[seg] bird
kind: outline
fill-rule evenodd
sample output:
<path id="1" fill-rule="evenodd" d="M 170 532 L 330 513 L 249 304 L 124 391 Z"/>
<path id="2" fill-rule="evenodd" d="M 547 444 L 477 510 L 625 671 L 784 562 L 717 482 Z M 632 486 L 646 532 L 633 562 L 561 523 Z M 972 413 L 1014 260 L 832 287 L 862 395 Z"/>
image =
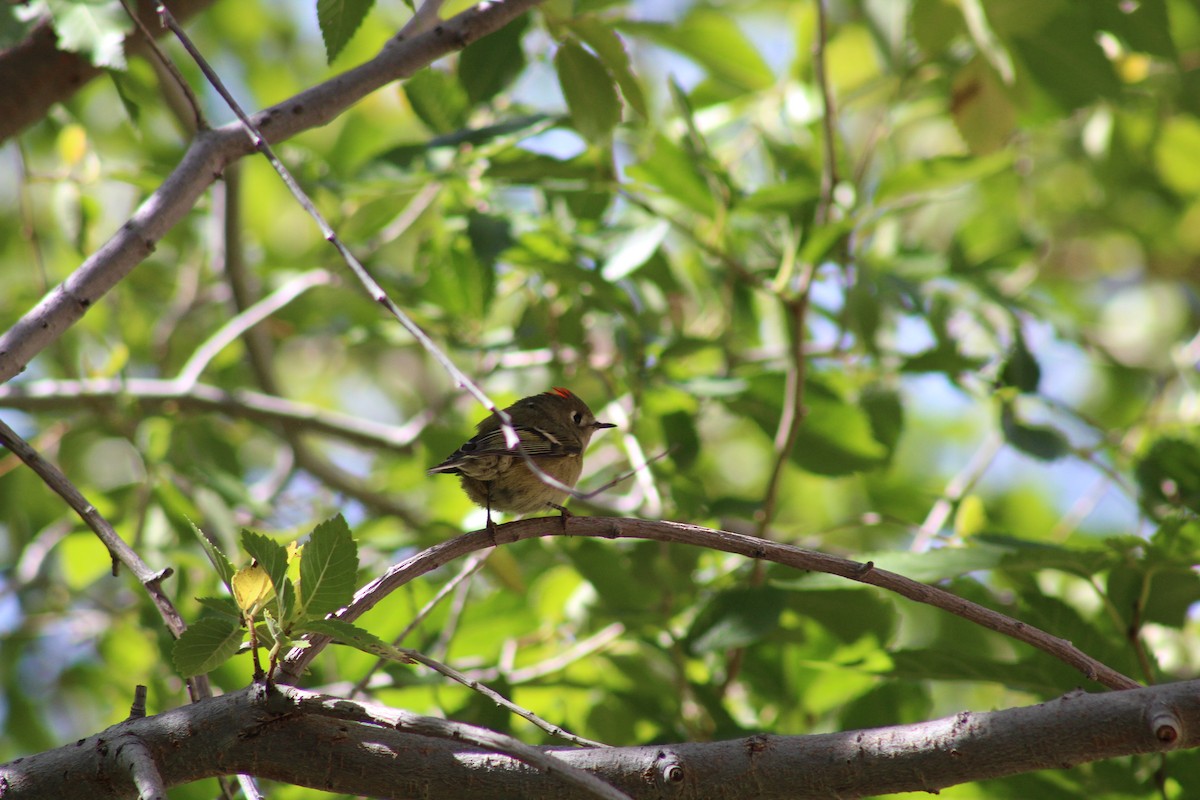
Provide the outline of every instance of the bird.
<path id="1" fill-rule="evenodd" d="M 443 474 L 458 475 L 467 498 L 487 510 L 487 529 L 494 534 L 493 511 L 527 514 L 552 508 L 561 512 L 564 528 L 570 513 L 563 505 L 568 493 L 547 483 L 531 469 L 523 456 L 528 456 L 540 471 L 572 489 L 581 475 L 583 454 L 596 430 L 616 427 L 613 423 L 599 422 L 586 403 L 568 389 L 555 387 L 549 391 L 523 398 L 505 409 L 512 422 L 520 444 L 515 448 L 509 448 L 499 415 L 494 412 L 477 424 L 477 433 L 443 461 L 427 471 L 429 475 Z"/>

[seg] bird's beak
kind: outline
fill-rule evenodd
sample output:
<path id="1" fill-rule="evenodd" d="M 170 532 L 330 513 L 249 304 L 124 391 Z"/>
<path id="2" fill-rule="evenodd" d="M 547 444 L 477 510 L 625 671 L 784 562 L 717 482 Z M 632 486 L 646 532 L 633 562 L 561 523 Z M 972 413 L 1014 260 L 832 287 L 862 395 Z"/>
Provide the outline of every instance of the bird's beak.
<path id="1" fill-rule="evenodd" d="M 617 425 L 612 423 L 608 423 L 596 421 L 593 426 L 597 429 L 615 428 Z"/>

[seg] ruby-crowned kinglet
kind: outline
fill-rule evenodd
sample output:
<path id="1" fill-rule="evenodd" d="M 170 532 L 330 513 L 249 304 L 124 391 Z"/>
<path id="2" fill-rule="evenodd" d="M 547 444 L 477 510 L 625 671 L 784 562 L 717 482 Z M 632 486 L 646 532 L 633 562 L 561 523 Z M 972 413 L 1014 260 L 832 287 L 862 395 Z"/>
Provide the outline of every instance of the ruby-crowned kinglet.
<path id="1" fill-rule="evenodd" d="M 477 433 L 440 464 L 430 469 L 429 474 L 458 474 L 467 497 L 488 511 L 488 529 L 495 529 L 490 515 L 493 510 L 521 514 L 552 508 L 558 509 L 566 518 L 569 514 L 562 505 L 567 493 L 546 483 L 530 469 L 518 450 L 508 447 L 498 416 L 494 413 L 477 425 Z M 520 441 L 520 449 L 531 458 L 541 471 L 568 487 L 574 487 L 582 472 L 582 456 L 595 430 L 617 426 L 597 421 L 585 403 L 568 390 L 556 387 L 551 391 L 527 397 L 506 408 Z"/>

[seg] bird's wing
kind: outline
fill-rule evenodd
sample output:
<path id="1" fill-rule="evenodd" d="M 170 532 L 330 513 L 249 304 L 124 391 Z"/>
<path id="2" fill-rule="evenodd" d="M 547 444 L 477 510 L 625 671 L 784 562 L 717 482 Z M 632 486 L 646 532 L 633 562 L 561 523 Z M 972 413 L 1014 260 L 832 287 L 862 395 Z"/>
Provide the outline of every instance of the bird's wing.
<path id="1" fill-rule="evenodd" d="M 473 459 L 503 456 L 519 456 L 518 450 L 507 448 L 503 429 L 478 434 L 464 444 L 441 463 L 427 471 L 431 474 L 442 473 L 458 474 L 462 472 L 462 466 Z M 561 458 L 580 454 L 581 450 L 578 444 L 565 443 L 545 429 L 535 427 L 515 426 L 522 451 L 531 457 L 540 458 Z"/>
<path id="2" fill-rule="evenodd" d="M 521 451 L 532 457 L 562 457 L 579 454 L 581 450 L 578 444 L 563 441 L 545 429 L 537 427 L 514 426 L 519 439 Z M 507 446 L 505 435 L 502 429 L 484 433 L 480 433 L 467 442 L 459 449 L 459 453 L 468 456 L 491 455 L 518 455 L 516 450 Z"/>

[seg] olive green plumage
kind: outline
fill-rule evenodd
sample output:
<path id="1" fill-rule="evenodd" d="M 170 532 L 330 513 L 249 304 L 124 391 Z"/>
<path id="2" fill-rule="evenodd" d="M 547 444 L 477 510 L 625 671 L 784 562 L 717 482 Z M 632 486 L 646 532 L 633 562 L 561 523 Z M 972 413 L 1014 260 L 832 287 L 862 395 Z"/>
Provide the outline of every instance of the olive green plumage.
<path id="1" fill-rule="evenodd" d="M 442 462 L 429 470 L 430 474 L 459 474 L 463 489 L 472 501 L 488 510 L 488 525 L 492 528 L 491 514 L 492 510 L 524 515 L 552 507 L 568 514 L 561 505 L 568 493 L 546 483 L 530 469 L 520 452 L 507 446 L 499 417 L 494 413 L 478 424 L 476 434 Z M 598 421 L 584 402 L 568 390 L 556 387 L 552 391 L 527 397 L 506 408 L 520 441 L 520 449 L 531 458 L 541 471 L 568 487 L 574 487 L 582 472 L 582 456 L 596 430 L 616 426 Z"/>

